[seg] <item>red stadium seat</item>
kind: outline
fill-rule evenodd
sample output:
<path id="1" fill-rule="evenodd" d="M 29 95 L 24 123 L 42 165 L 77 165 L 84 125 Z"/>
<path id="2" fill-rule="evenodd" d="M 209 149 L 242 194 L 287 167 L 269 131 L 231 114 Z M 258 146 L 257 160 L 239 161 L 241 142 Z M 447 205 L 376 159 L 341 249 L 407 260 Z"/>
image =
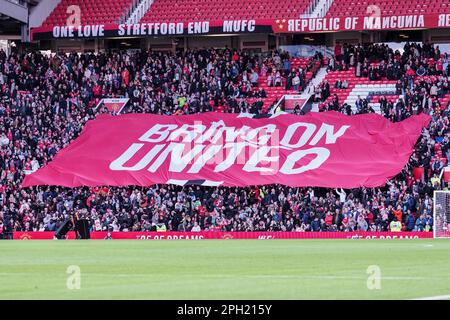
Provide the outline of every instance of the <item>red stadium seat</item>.
<path id="1" fill-rule="evenodd" d="M 161 21 L 162 17 L 172 22 L 184 22 L 208 20 L 223 20 L 232 19 L 236 20 L 245 19 L 253 19 L 258 18 L 267 19 L 286 18 L 284 19 L 299 18 L 300 14 L 304 12 L 310 3 L 310 0 L 288 0 L 284 1 L 278 0 L 263 0 L 259 1 L 247 0 L 236 0 L 222 1 L 212 0 L 204 1 L 181 0 L 174 2 L 163 0 L 155 0 L 149 10 L 140 22 L 154 22 Z M 167 10 L 167 6 L 173 2 L 173 10 Z"/>
<path id="2" fill-rule="evenodd" d="M 442 13 L 443 9 L 441 8 L 448 6 L 448 1 L 443 2 L 434 0 L 422 0 L 424 1 L 414 0 L 407 3 L 409 8 L 405 8 L 405 2 L 398 0 L 374 0 L 369 2 L 365 1 L 341 0 L 339 1 L 334 1 L 327 14 L 327 17 L 340 16 L 344 15 L 365 16 L 368 14 L 368 8 L 370 11 L 371 6 L 375 6 L 380 9 L 381 16 L 391 15 L 412 14 L 425 14 Z M 347 8 L 352 8 L 350 13 Z"/>
<path id="3" fill-rule="evenodd" d="M 450 180 L 450 167 L 446 167 L 443 169 L 443 173 L 442 178 L 447 184 Z"/>
<path id="4" fill-rule="evenodd" d="M 43 23 L 43 26 L 63 25 L 67 25 L 67 20 L 72 13 L 67 13 L 66 11 L 69 6 L 74 5 L 79 6 L 80 10 L 80 14 L 81 24 L 109 24 L 118 23 L 123 14 L 131 7 L 133 0 L 118 0 L 120 1 L 107 0 L 100 2 L 93 0 L 62 0 L 50 14 Z"/>
<path id="5" fill-rule="evenodd" d="M 424 172 L 424 168 L 422 167 L 417 167 L 413 169 L 413 175 L 415 180 L 422 180 L 423 172 Z"/>

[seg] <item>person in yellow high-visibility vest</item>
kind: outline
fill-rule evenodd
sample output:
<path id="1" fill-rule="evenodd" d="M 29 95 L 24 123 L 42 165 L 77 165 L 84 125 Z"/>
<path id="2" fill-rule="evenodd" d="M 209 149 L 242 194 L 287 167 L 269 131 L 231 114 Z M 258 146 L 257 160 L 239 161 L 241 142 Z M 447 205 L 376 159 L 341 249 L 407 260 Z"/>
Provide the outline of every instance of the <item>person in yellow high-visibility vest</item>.
<path id="1" fill-rule="evenodd" d="M 167 230 L 166 225 L 163 223 L 159 223 L 161 224 L 157 224 L 156 227 L 156 231 L 159 232 L 166 232 Z"/>
<path id="2" fill-rule="evenodd" d="M 264 199 L 265 195 L 264 189 L 260 189 L 260 191 L 259 196 L 261 200 Z"/>
<path id="3" fill-rule="evenodd" d="M 396 219 L 398 218 L 394 218 L 394 219 L 395 220 L 391 221 L 390 226 L 390 231 L 393 232 L 401 232 L 402 230 L 402 224 L 401 222 Z"/>

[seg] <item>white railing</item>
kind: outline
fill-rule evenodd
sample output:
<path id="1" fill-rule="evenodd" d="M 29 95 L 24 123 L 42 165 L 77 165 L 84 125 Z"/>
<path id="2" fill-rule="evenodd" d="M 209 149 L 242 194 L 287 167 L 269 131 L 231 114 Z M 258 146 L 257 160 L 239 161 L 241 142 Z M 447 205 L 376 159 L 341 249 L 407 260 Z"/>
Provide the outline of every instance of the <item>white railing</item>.
<path id="1" fill-rule="evenodd" d="M 139 2 L 139 3 L 131 12 L 129 16 L 126 20 L 126 24 L 134 24 L 139 23 L 142 18 L 146 13 L 150 7 L 153 2 L 153 0 L 143 0 Z"/>
<path id="2" fill-rule="evenodd" d="M 333 3 L 333 0 L 312 0 L 311 4 L 308 7 L 305 11 L 306 12 L 300 16 L 303 18 L 321 18 L 325 17 L 328 11 Z"/>
<path id="3" fill-rule="evenodd" d="M 310 16 L 314 10 L 320 0 L 312 0 L 310 4 L 308 6 L 305 11 L 305 12 L 300 16 L 304 18 Z"/>

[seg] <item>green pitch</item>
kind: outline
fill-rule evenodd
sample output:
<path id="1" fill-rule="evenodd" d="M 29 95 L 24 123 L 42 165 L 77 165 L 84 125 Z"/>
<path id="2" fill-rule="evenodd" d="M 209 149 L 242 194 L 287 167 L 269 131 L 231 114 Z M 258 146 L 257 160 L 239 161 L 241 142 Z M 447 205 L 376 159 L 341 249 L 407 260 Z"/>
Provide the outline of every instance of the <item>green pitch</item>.
<path id="1" fill-rule="evenodd" d="M 227 240 L 121 241 L 117 240 L 99 241 L 0 241 L 0 299 L 238 299 L 342 299 L 346 298 L 363 299 L 403 299 L 445 295 L 450 295 L 450 240 Z M 80 289 L 67 289 L 68 278 L 67 268 L 72 265 L 78 266 L 80 270 Z M 372 287 L 377 285 L 376 275 L 369 279 L 368 266 L 378 266 L 381 273 L 379 289 L 369 290 L 367 284 Z"/>

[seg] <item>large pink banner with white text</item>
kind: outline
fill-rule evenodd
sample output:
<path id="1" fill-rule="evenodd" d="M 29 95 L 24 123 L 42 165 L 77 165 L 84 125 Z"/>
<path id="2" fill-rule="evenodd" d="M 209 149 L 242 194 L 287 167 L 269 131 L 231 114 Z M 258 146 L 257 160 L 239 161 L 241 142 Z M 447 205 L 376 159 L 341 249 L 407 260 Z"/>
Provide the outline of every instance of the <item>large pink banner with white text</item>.
<path id="1" fill-rule="evenodd" d="M 412 239 L 433 238 L 433 232 L 220 232 L 202 231 L 200 232 L 113 232 L 109 233 L 110 237 L 114 240 L 134 239 L 137 240 L 202 240 L 225 239 L 256 239 L 260 240 L 281 239 Z M 17 240 L 47 240 L 54 239 L 54 232 L 15 232 L 13 238 Z M 90 232 L 91 239 L 103 240 L 108 234 L 107 232 Z M 69 232 L 66 237 L 69 241 L 75 239 L 75 232 Z"/>
<path id="2" fill-rule="evenodd" d="M 118 116 L 101 115 L 96 119 L 87 123 L 81 135 L 66 148 L 59 152 L 50 164 L 25 177 L 23 187 L 42 185 L 57 185 L 70 187 L 107 185 L 112 186 L 167 184 L 217 186 L 240 186 L 272 184 L 276 183 L 291 186 L 310 186 L 351 188 L 363 186 L 374 187 L 383 185 L 391 178 L 398 174 L 407 163 L 423 127 L 429 123 L 431 117 L 421 114 L 398 123 L 393 123 L 377 114 L 348 116 L 335 112 L 312 113 L 302 116 L 282 113 L 265 117 L 257 117 L 247 114 L 233 114 L 211 113 L 181 116 L 168 116 L 141 114 L 130 114 Z"/>

